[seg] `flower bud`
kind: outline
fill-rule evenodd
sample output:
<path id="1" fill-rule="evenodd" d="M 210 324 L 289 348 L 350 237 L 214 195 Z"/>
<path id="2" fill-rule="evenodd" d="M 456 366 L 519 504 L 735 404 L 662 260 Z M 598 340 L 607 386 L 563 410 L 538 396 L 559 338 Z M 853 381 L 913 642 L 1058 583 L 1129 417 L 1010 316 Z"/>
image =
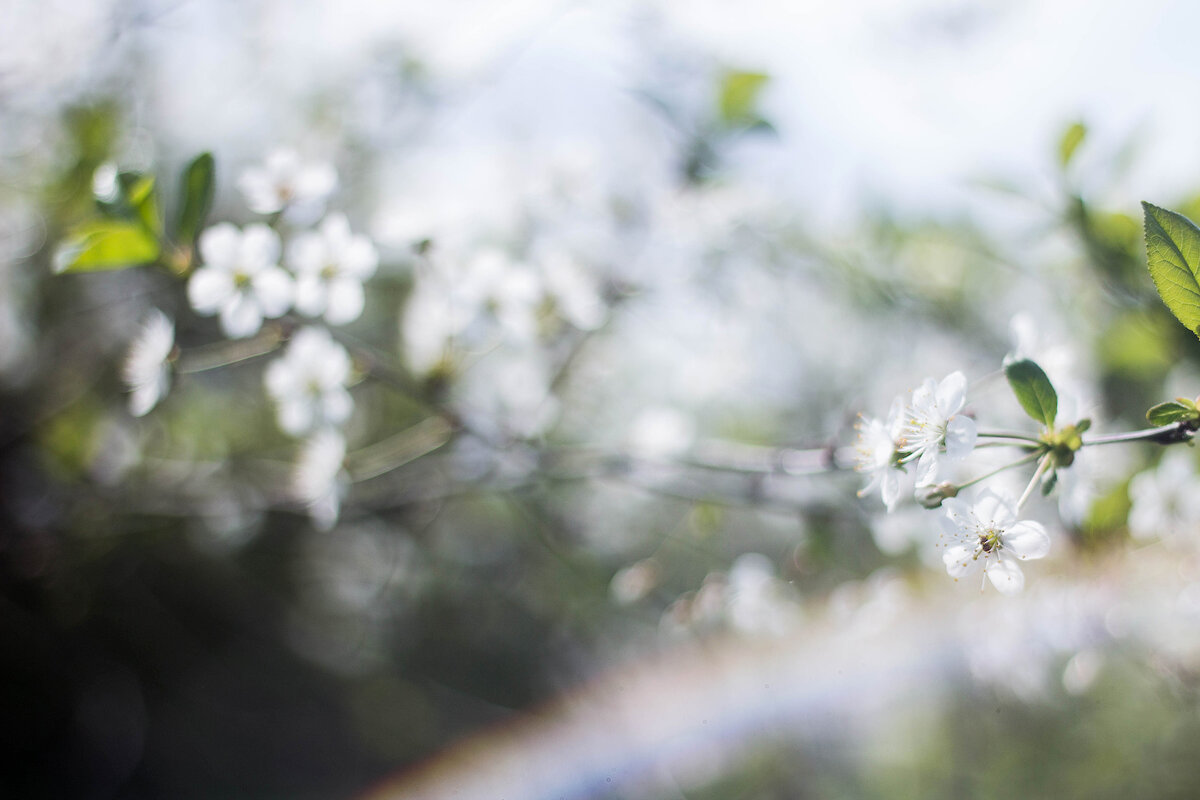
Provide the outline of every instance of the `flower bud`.
<path id="1" fill-rule="evenodd" d="M 918 503 L 925 508 L 932 509 L 940 507 L 944 499 L 955 497 L 958 493 L 958 486 L 947 482 L 935 485 L 918 487 L 915 496 Z"/>

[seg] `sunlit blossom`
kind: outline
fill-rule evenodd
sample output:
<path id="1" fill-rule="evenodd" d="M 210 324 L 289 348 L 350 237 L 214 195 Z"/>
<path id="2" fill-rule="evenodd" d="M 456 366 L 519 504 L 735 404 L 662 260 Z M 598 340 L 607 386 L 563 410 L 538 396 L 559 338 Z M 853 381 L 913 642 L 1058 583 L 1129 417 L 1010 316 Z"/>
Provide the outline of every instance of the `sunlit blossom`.
<path id="1" fill-rule="evenodd" d="M 873 418 L 863 418 L 858 425 L 859 435 L 855 450 L 855 470 L 868 476 L 868 482 L 858 493 L 860 498 L 878 489 L 888 511 L 893 511 L 901 495 L 901 479 L 904 470 L 900 463 L 899 444 L 903 430 L 905 409 L 903 398 L 897 397 L 890 408 L 887 418 L 883 421 Z"/>
<path id="2" fill-rule="evenodd" d="M 174 327 L 172 321 L 160 310 L 154 308 L 143 322 L 137 334 L 131 342 L 122 367 L 122 377 L 130 393 L 128 401 L 131 415 L 142 417 L 156 406 L 167 393 L 170 383 L 170 368 L 168 360 L 174 348 Z"/>
<path id="3" fill-rule="evenodd" d="M 361 315 L 364 305 L 363 281 L 373 274 L 378 264 L 378 253 L 367 236 L 352 233 L 344 214 L 332 214 L 325 219 L 317 231 L 300 234 L 288 249 L 288 264 L 296 276 L 295 308 L 301 313 L 310 316 L 323 316 L 328 323 L 338 325 L 353 321 Z"/>
<path id="4" fill-rule="evenodd" d="M 904 461 L 916 461 L 916 479 L 918 487 L 937 483 L 943 456 L 950 461 L 960 460 L 970 453 L 976 443 L 977 431 L 974 420 L 960 413 L 965 405 L 967 382 L 963 373 L 955 371 L 938 383 L 928 378 L 913 393 L 904 422 L 902 434 L 902 448 L 905 453 Z"/>
<path id="5" fill-rule="evenodd" d="M 949 574 L 956 579 L 981 571 L 1002 594 L 1016 594 L 1024 588 L 1024 575 L 1016 560 L 1040 559 L 1049 552 L 1050 540 L 1042 524 L 1032 521 L 1018 521 L 1016 503 L 1007 495 L 986 488 L 980 492 L 973 506 L 958 498 L 948 498 L 942 503 L 947 513 L 939 519 L 942 529 L 943 561 Z"/>
<path id="6" fill-rule="evenodd" d="M 286 352 L 267 367 L 264 377 L 267 391 L 276 403 L 278 425 L 283 431 L 293 436 L 301 436 L 330 427 L 336 427 L 348 419 L 353 409 L 353 401 L 346 387 L 351 372 L 351 359 L 346 350 L 323 329 L 310 327 L 299 330 L 292 338 Z"/>
<path id="7" fill-rule="evenodd" d="M 196 312 L 203 315 L 219 314 L 222 329 L 228 337 L 241 338 L 252 336 L 260 330 L 264 318 L 275 318 L 284 314 L 291 306 L 293 291 L 292 281 L 288 273 L 278 266 L 281 246 L 278 234 L 263 224 L 248 225 L 242 232 L 230 223 L 222 223 L 206 229 L 199 238 L 199 249 L 204 265 L 193 274 L 188 285 L 188 300 Z"/>
<path id="8" fill-rule="evenodd" d="M 315 526 L 322 530 L 330 530 L 338 519 L 342 497 L 348 484 L 348 478 L 343 468 L 346 451 L 344 438 L 337 431 L 326 428 L 317 432 L 303 443 L 293 469 L 291 487 L 294 498 L 304 504 Z"/>
<path id="9" fill-rule="evenodd" d="M 290 218 L 300 222 L 314 220 L 322 213 L 326 201 L 338 185 L 337 173 L 331 164 L 321 161 L 304 162 L 295 150 L 281 147 L 269 153 L 262 165 L 249 168 L 243 171 L 238 180 L 238 185 L 249 208 L 257 214 L 273 214 L 286 210 Z"/>

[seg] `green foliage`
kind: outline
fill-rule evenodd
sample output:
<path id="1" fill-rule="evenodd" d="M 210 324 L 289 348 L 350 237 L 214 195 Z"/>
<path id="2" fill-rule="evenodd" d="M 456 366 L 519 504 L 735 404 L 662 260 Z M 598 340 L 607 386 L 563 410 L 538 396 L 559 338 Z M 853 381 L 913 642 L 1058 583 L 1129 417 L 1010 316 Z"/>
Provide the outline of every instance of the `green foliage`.
<path id="1" fill-rule="evenodd" d="M 1175 400 L 1158 404 L 1147 411 L 1146 417 L 1149 423 L 1156 426 L 1160 426 L 1182 421 L 1200 421 L 1200 411 L 1194 401 L 1180 397 Z"/>
<path id="2" fill-rule="evenodd" d="M 181 183 L 181 197 L 176 231 L 177 241 L 186 246 L 191 246 L 205 222 L 213 201 L 215 164 L 211 153 L 205 152 L 193 159 L 184 170 Z"/>
<path id="3" fill-rule="evenodd" d="M 757 112 L 757 106 L 761 92 L 769 80 L 769 76 L 763 73 L 739 71 L 729 71 L 722 78 L 719 89 L 718 110 L 720 120 L 728 126 L 753 125 L 763 121 Z"/>
<path id="4" fill-rule="evenodd" d="M 1097 351 L 1106 371 L 1125 377 L 1139 379 L 1159 379 L 1174 363 L 1172 336 L 1173 325 L 1165 314 L 1148 313 L 1144 310 L 1130 310 L 1120 314 L 1108 324 L 1097 343 Z"/>
<path id="5" fill-rule="evenodd" d="M 1021 406 L 1031 418 L 1049 427 L 1053 427 L 1057 412 L 1057 393 L 1043 370 L 1033 360 L 1023 359 L 1009 362 L 1005 366 L 1005 374 Z"/>
<path id="6" fill-rule="evenodd" d="M 1060 167 L 1067 168 L 1078 148 L 1086 138 L 1087 132 L 1086 126 L 1080 122 L 1076 122 L 1068 127 L 1059 141 L 1058 152 Z"/>
<path id="7" fill-rule="evenodd" d="M 1186 217 L 1144 202 L 1145 234 L 1149 270 L 1157 290 L 1164 303 L 1182 324 L 1200 337 L 1200 283 L 1198 279 L 1200 268 L 1200 230 Z"/>
<path id="8" fill-rule="evenodd" d="M 57 272 L 87 272 L 118 269 L 155 262 L 160 254 L 158 239 L 139 222 L 109 219 L 89 222 L 76 228 L 69 239 L 56 254 L 55 264 Z"/>
<path id="9" fill-rule="evenodd" d="M 122 194 L 134 216 L 151 234 L 162 235 L 162 222 L 155 189 L 155 180 L 153 176 L 134 173 L 124 173 L 118 177 L 122 188 Z"/>

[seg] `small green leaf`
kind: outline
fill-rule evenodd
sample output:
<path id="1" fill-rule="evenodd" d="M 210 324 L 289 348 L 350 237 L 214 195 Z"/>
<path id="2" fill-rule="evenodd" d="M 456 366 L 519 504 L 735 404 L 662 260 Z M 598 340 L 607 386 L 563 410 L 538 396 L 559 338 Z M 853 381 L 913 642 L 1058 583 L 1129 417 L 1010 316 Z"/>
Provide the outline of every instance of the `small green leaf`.
<path id="1" fill-rule="evenodd" d="M 1023 359 L 1010 362 L 1005 365 L 1005 374 L 1021 406 L 1031 418 L 1048 426 L 1053 427 L 1057 412 L 1057 393 L 1042 369 L 1033 360 Z"/>
<path id="2" fill-rule="evenodd" d="M 1050 469 L 1043 477 L 1041 481 L 1041 492 L 1043 496 L 1047 496 L 1051 494 L 1056 486 L 1058 481 L 1058 473 L 1056 469 Z"/>
<path id="3" fill-rule="evenodd" d="M 1161 426 L 1184 420 L 1195 420 L 1200 419 L 1200 413 L 1193 404 L 1187 404 L 1177 401 L 1168 401 L 1154 406 L 1146 412 L 1147 422 L 1155 426 Z"/>
<path id="4" fill-rule="evenodd" d="M 55 264 L 57 272 L 84 272 L 119 269 L 154 262 L 159 256 L 159 244 L 156 238 L 139 223 L 119 220 L 101 220 L 80 225 L 55 255 Z"/>
<path id="5" fill-rule="evenodd" d="M 182 176 L 180 209 L 177 227 L 177 236 L 180 243 L 191 247 L 205 222 L 213 201 L 215 163 L 211 153 L 205 152 L 193 159 L 185 169 Z"/>
<path id="6" fill-rule="evenodd" d="M 761 121 L 755 111 L 761 92 L 770 77 L 763 73 L 736 71 L 729 71 L 723 77 L 719 88 L 718 109 L 720 120 L 728 125 L 751 124 Z"/>
<path id="7" fill-rule="evenodd" d="M 1173 212 L 1142 202 L 1145 215 L 1145 234 L 1149 271 L 1160 296 L 1167 307 L 1185 327 L 1200 337 L 1200 301 L 1200 230 L 1187 218 Z"/>
<path id="8" fill-rule="evenodd" d="M 1059 142 L 1058 153 L 1060 166 L 1064 168 L 1069 165 L 1077 149 L 1086 138 L 1087 130 L 1086 126 L 1080 122 L 1076 122 L 1068 127 Z"/>
<path id="9" fill-rule="evenodd" d="M 124 194 L 137 219 L 141 221 L 148 231 L 156 235 L 162 235 L 162 223 L 157 201 L 157 196 L 154 177 L 149 175 L 131 175 L 129 181 L 122 181 Z"/>

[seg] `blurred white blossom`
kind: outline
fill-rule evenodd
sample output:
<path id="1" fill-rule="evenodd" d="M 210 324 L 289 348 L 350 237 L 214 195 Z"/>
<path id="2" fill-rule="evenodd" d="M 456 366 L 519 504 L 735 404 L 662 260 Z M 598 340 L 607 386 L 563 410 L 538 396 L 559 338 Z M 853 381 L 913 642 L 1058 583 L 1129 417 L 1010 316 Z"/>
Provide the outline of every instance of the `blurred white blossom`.
<path id="1" fill-rule="evenodd" d="M 595 281 L 577 259 L 563 249 L 553 248 L 545 251 L 537 261 L 543 280 L 545 294 L 557 315 L 578 329 L 588 331 L 597 329 L 606 321 L 608 311 Z"/>
<path id="2" fill-rule="evenodd" d="M 680 455 L 691 447 L 695 438 L 695 424 L 692 418 L 675 408 L 658 406 L 643 409 L 634 417 L 627 436 L 629 448 L 633 454 L 647 458 L 664 458 Z"/>
<path id="3" fill-rule="evenodd" d="M 323 328 L 308 327 L 294 333 L 285 353 L 267 367 L 264 377 L 267 392 L 276 403 L 278 424 L 284 432 L 297 437 L 339 425 L 348 419 L 353 409 L 353 401 L 346 387 L 351 371 L 351 359 L 346 350 Z"/>
<path id="4" fill-rule="evenodd" d="M 737 558 L 730 568 L 726 614 L 730 624 L 739 631 L 749 634 L 782 635 L 798 620 L 799 608 L 788 586 L 776 576 L 774 564 L 765 556 L 759 553 L 745 553 Z"/>
<path id="5" fill-rule="evenodd" d="M 1195 462 L 1190 451 L 1181 449 L 1165 454 L 1156 468 L 1144 471 L 1134 476 L 1129 485 L 1130 508 L 1128 523 L 1131 534 L 1140 539 L 1158 538 L 1166 541 L 1195 543 L 1200 537 L 1200 477 L 1196 475 Z"/>
<path id="6" fill-rule="evenodd" d="M 292 478 L 292 492 L 295 499 L 304 504 L 315 525 L 322 530 L 330 530 L 338 519 L 342 497 L 348 484 L 348 477 L 343 469 L 346 451 L 344 438 L 335 430 L 325 428 L 318 431 L 303 443 L 293 469 Z"/>
<path id="7" fill-rule="evenodd" d="M 188 285 L 189 302 L 197 313 L 204 315 L 219 314 L 222 329 L 228 337 L 241 338 L 252 336 L 260 330 L 264 318 L 275 318 L 284 314 L 292 303 L 293 283 L 287 272 L 278 266 L 281 247 L 278 235 L 266 225 L 256 224 L 247 226 L 243 232 L 227 222 L 206 229 L 199 238 L 199 248 L 203 264 L 192 276 Z"/>
<path id="8" fill-rule="evenodd" d="M 293 220 L 300 223 L 310 222 L 321 216 L 328 198 L 338 186 L 337 171 L 328 162 L 318 161 L 304 162 L 294 149 L 280 148 L 269 153 L 262 165 L 248 168 L 239 176 L 238 185 L 249 208 L 257 214 L 272 214 L 283 211 Z"/>
<path id="9" fill-rule="evenodd" d="M 303 233 L 296 237 L 288 249 L 288 264 L 296 276 L 295 307 L 300 313 L 310 316 L 322 316 L 331 325 L 340 325 L 353 321 L 361 315 L 364 305 L 363 282 L 373 274 L 378 264 L 378 252 L 366 236 L 352 233 L 345 215 L 339 213 L 327 216 L 317 231 Z"/>
<path id="10" fill-rule="evenodd" d="M 161 310 L 155 309 L 146 317 L 131 343 L 122 366 L 122 377 L 130 393 L 129 400 L 130 413 L 136 416 L 143 416 L 156 406 L 166 394 L 170 384 L 170 369 L 168 360 L 174 348 L 174 327 L 172 322 Z"/>

